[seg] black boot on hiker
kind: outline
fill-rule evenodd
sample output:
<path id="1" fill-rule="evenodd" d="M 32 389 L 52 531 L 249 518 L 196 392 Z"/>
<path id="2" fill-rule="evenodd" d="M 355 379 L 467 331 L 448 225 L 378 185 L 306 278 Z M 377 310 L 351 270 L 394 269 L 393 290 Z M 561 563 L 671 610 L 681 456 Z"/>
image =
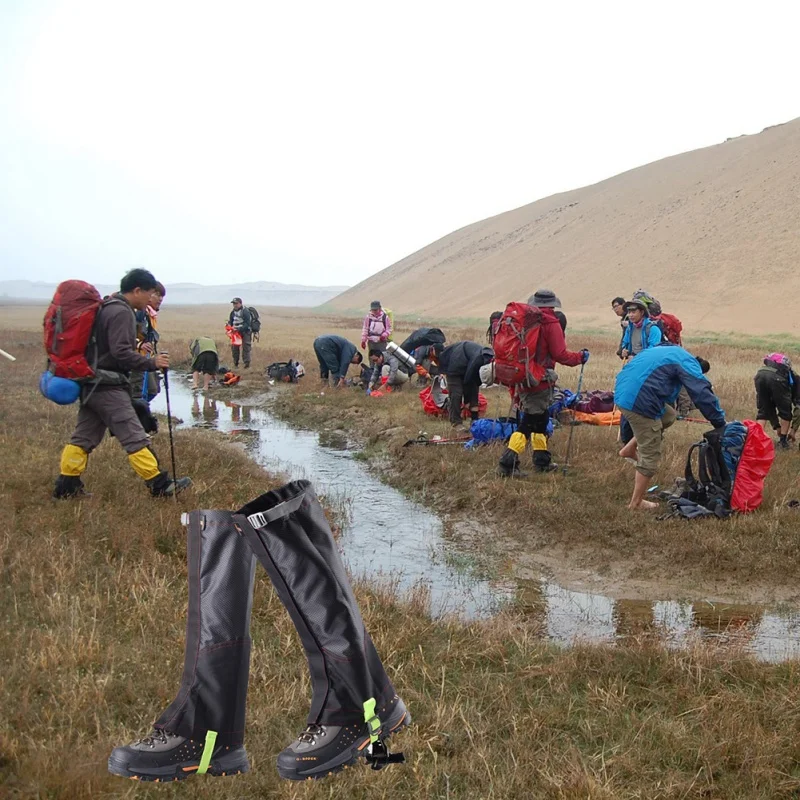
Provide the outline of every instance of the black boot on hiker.
<path id="1" fill-rule="evenodd" d="M 789 450 L 791 446 L 788 440 L 788 435 L 780 435 L 776 446 L 779 449 Z"/>
<path id="2" fill-rule="evenodd" d="M 152 497 L 170 497 L 179 493 L 193 484 L 190 477 L 182 477 L 175 480 L 171 479 L 168 472 L 161 472 L 155 477 L 145 482 L 150 489 Z"/>
<path id="3" fill-rule="evenodd" d="M 92 495 L 86 491 L 83 483 L 79 476 L 70 476 L 62 474 L 57 478 L 53 493 L 54 499 L 66 499 L 79 497 L 82 498 L 90 498 Z"/>
<path id="4" fill-rule="evenodd" d="M 556 471 L 559 465 L 552 461 L 552 457 L 550 452 L 546 450 L 535 450 L 533 454 L 533 463 L 535 471 L 541 473 L 547 473 Z"/>
<path id="5" fill-rule="evenodd" d="M 249 771 L 249 763 L 244 746 L 214 746 L 212 742 L 208 747 L 203 741 L 195 741 L 156 728 L 147 736 L 129 745 L 114 748 L 108 760 L 108 770 L 113 774 L 134 780 L 158 782 L 169 782 L 183 780 L 191 775 L 206 773 L 215 776 L 235 775 Z"/>
<path id="6" fill-rule="evenodd" d="M 509 448 L 506 448 L 499 461 L 497 469 L 497 473 L 500 477 L 513 478 L 524 478 L 528 476 L 528 473 L 521 471 L 519 464 L 519 457 L 517 453 Z"/>
<path id="7" fill-rule="evenodd" d="M 277 760 L 277 769 L 282 778 L 290 780 L 319 779 L 340 771 L 354 764 L 363 756 L 370 760 L 374 754 L 369 746 L 370 740 L 369 729 L 365 721 L 361 720 L 345 726 L 309 724 L 296 740 L 280 753 Z M 382 743 L 378 750 L 384 753 L 383 740 L 410 724 L 411 718 L 403 702 L 398 696 L 383 709 L 375 709 L 381 722 L 377 740 Z M 387 755 L 383 763 L 390 763 L 401 759 Z M 377 770 L 383 765 L 375 766 L 375 761 L 370 761 Z"/>

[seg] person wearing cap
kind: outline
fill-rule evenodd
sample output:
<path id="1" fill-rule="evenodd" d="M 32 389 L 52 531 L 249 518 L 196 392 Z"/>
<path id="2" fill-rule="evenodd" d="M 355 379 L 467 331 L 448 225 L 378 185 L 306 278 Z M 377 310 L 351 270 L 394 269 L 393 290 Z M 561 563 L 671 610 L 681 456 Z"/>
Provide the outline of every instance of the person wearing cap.
<path id="1" fill-rule="evenodd" d="M 631 426 L 634 436 L 619 452 L 620 457 L 636 460 L 636 471 L 634 489 L 628 508 L 632 510 L 657 508 L 656 504 L 644 499 L 651 479 L 656 473 L 661 460 L 663 432 L 673 424 L 677 417 L 673 406 L 683 386 L 699 410 L 715 428 L 723 427 L 727 420 L 709 381 L 705 376 L 710 367 L 708 361 L 693 355 L 677 345 L 664 343 L 643 351 L 627 362 L 617 376 L 614 391 L 615 401 L 623 416 Z"/>
<path id="2" fill-rule="evenodd" d="M 646 349 L 661 344 L 663 336 L 660 328 L 649 319 L 649 313 L 647 305 L 638 299 L 627 302 L 625 307 L 628 324 L 623 333 L 619 354 L 621 359 L 625 361 Z"/>
<path id="3" fill-rule="evenodd" d="M 503 477 L 522 477 L 524 473 L 519 470 L 519 456 L 525 449 L 529 440 L 532 446 L 534 467 L 537 472 L 549 472 L 557 469 L 557 465 L 553 463 L 546 435 L 553 389 L 559 377 L 554 370 L 556 363 L 568 366 L 577 366 L 588 361 L 589 353 L 587 349 L 577 352 L 567 350 L 562 323 L 554 310 L 562 305 L 554 292 L 548 289 L 540 289 L 528 299 L 528 304 L 536 307 L 542 312 L 541 326 L 535 358 L 536 362 L 545 368 L 545 377 L 537 386 L 521 391 L 516 389 L 515 400 L 523 414 L 517 431 L 513 433 L 498 465 L 498 474 Z"/>
<path id="4" fill-rule="evenodd" d="M 252 332 L 251 328 L 252 318 L 249 309 L 243 305 L 242 297 L 234 297 L 231 301 L 233 308 L 229 316 L 228 325 L 241 335 L 241 345 L 230 344 L 234 367 L 239 367 L 240 355 L 245 369 L 250 367 L 251 360 Z"/>
<path id="5" fill-rule="evenodd" d="M 375 300 L 370 303 L 370 311 L 364 318 L 362 326 L 361 349 L 366 349 L 369 343 L 369 350 L 385 350 L 392 333 L 392 321 L 381 305 L 380 301 Z"/>

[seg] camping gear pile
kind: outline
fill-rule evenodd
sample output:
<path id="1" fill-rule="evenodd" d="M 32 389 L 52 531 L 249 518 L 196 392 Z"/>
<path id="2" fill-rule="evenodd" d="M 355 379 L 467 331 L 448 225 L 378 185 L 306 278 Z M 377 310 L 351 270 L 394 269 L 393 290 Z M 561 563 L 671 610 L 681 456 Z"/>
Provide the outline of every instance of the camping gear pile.
<path id="1" fill-rule="evenodd" d="M 425 388 L 419 394 L 423 409 L 427 415 L 438 417 L 446 417 L 449 413 L 449 398 L 445 383 L 440 376 L 436 376 L 431 386 Z M 488 407 L 488 401 L 484 394 L 478 393 L 479 414 L 485 414 Z M 461 416 L 465 419 L 470 418 L 470 411 L 468 405 L 462 404 Z"/>
<path id="2" fill-rule="evenodd" d="M 749 420 L 729 422 L 723 427 L 705 433 L 703 439 L 691 445 L 688 452 L 684 475 L 679 490 L 671 494 L 663 493 L 661 498 L 667 501 L 670 510 L 661 519 L 673 517 L 688 519 L 707 517 L 725 518 L 736 512 L 747 513 L 759 508 L 763 500 L 763 484 L 775 458 L 774 443 L 757 422 Z M 692 465 L 697 458 L 697 474 Z"/>

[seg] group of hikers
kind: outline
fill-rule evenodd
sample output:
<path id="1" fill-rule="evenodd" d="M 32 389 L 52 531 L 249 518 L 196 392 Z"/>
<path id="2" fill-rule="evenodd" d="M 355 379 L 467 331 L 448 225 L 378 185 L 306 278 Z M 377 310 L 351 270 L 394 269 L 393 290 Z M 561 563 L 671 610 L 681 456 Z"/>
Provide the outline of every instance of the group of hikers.
<path id="1" fill-rule="evenodd" d="M 633 493 L 627 506 L 631 509 L 649 509 L 657 506 L 645 498 L 649 484 L 661 463 L 663 431 L 696 408 L 715 429 L 725 428 L 726 417 L 707 377 L 710 362 L 683 349 L 681 320 L 663 311 L 659 302 L 647 292 L 639 289 L 629 301 L 615 296 L 611 307 L 620 319 L 621 333 L 617 354 L 624 363 L 614 385 L 614 402 L 620 413 L 620 456 L 636 464 Z M 418 329 L 398 348 L 391 348 L 392 322 L 377 299 L 363 320 L 361 350 L 368 349 L 368 365 L 356 346 L 340 335 L 322 335 L 313 342 L 322 381 L 338 387 L 345 386 L 350 365 L 361 365 L 362 375 L 353 382 L 366 388 L 368 394 L 399 389 L 409 380 L 408 356 L 422 380 L 433 374 L 442 377 L 448 396 L 450 422 L 455 433 L 464 430 L 464 415 L 475 421 L 479 416 L 479 388 L 495 382 L 495 369 L 500 360 L 494 346 L 504 323 L 504 312 L 493 312 L 487 332 L 488 346 L 474 341 L 462 341 L 447 345 L 444 339 L 427 342 L 423 334 L 440 329 Z M 497 465 L 501 477 L 526 477 L 519 458 L 530 446 L 534 471 L 544 473 L 557 469 L 548 445 L 548 426 L 557 380 L 556 365 L 576 367 L 589 361 L 589 350 L 570 351 L 565 340 L 567 321 L 555 292 L 542 288 L 528 298 L 527 305 L 535 309 L 538 332 L 531 360 L 542 370 L 538 380 L 509 384 L 518 422 Z M 800 427 L 800 382 L 787 355 L 775 353 L 766 356 L 755 378 L 757 419 L 764 428 L 768 422 L 777 432 L 777 448 L 789 449 Z"/>
<path id="2" fill-rule="evenodd" d="M 394 344 L 392 314 L 374 300 L 363 320 L 360 349 L 342 336 L 332 334 L 317 337 L 313 344 L 322 380 L 336 388 L 354 382 L 372 396 L 402 389 L 416 372 L 419 382 L 434 378 L 446 395 L 453 431 L 466 433 L 464 419 L 474 422 L 480 415 L 479 387 L 497 382 L 510 387 L 517 422 L 497 465 L 500 477 L 526 477 L 519 458 L 529 447 L 532 453 L 533 469 L 540 474 L 558 469 L 549 448 L 548 426 L 557 379 L 556 366 L 577 367 L 589 361 L 589 350 L 569 351 L 565 339 L 566 317 L 554 291 L 539 288 L 525 304 L 511 304 L 505 312 L 492 313 L 486 343 L 463 341 L 448 344 L 440 328 L 417 328 L 400 346 Z M 169 369 L 169 354 L 158 351 L 158 312 L 167 290 L 149 271 L 135 268 L 122 278 L 119 292 L 99 301 L 91 348 L 94 348 L 95 380 L 83 382 L 76 429 L 62 453 L 60 472 L 53 495 L 70 498 L 85 492 L 81 478 L 91 453 L 109 429 L 126 451 L 132 468 L 146 483 L 154 497 L 173 494 L 191 484 L 190 478 L 172 476 L 161 466 L 148 435 L 158 428 L 148 404 L 160 390 L 159 375 Z M 696 407 L 715 429 L 725 426 L 725 415 L 706 375 L 710 363 L 682 348 L 680 320 L 662 311 L 659 302 L 641 289 L 629 301 L 616 296 L 611 307 L 619 318 L 621 333 L 617 354 L 624 363 L 614 386 L 614 403 L 621 413 L 619 455 L 637 464 L 630 509 L 654 506 L 645 497 L 649 480 L 660 465 L 663 432 L 690 409 Z M 780 352 L 767 355 L 755 376 L 757 420 L 777 431 L 777 448 L 789 449 L 800 427 L 800 380 L 788 357 Z M 235 296 L 226 325 L 234 366 L 250 364 L 257 312 Z M 212 336 L 202 336 L 190 341 L 194 387 L 207 389 L 220 369 L 216 342 Z M 507 379 L 508 368 L 520 368 L 506 352 L 509 342 L 528 330 L 521 318 L 514 320 L 508 311 L 514 305 L 535 313 L 535 334 L 522 378 Z M 353 365 L 362 367 L 355 381 L 347 381 L 348 369 Z"/>

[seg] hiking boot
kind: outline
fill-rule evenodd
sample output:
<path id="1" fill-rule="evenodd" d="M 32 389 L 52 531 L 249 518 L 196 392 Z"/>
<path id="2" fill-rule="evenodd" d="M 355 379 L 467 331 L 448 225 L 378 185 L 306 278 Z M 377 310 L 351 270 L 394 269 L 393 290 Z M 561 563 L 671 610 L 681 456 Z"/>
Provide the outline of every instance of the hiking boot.
<path id="1" fill-rule="evenodd" d="M 198 771 L 204 748 L 204 742 L 195 741 L 156 728 L 149 735 L 128 745 L 114 748 L 108 760 L 109 773 L 134 780 L 160 782 L 183 780 Z M 214 749 L 207 773 L 214 776 L 234 775 L 250 771 L 249 763 L 244 746 L 220 746 Z"/>
<path id="2" fill-rule="evenodd" d="M 518 454 L 509 448 L 506 448 L 499 461 L 497 469 L 497 473 L 500 477 L 513 478 L 527 478 L 529 474 L 521 470 L 519 466 L 519 459 Z"/>
<path id="3" fill-rule="evenodd" d="M 155 477 L 145 482 L 149 488 L 153 497 L 169 497 L 177 494 L 192 485 L 191 477 L 182 477 L 174 480 L 170 478 L 169 473 L 165 472 L 161 472 Z"/>
<path id="4" fill-rule="evenodd" d="M 776 444 L 777 449 L 787 450 L 791 447 L 786 436 L 781 436 L 778 440 Z"/>
<path id="5" fill-rule="evenodd" d="M 345 726 L 309 724 L 296 740 L 281 752 L 277 759 L 278 774 L 284 779 L 293 780 L 319 779 L 340 771 L 356 763 L 359 757 L 366 756 L 370 738 L 366 723 L 362 720 Z M 411 718 L 403 702 L 399 697 L 394 697 L 394 707 L 381 727 L 379 738 L 384 739 L 410 724 Z M 378 709 L 379 716 L 384 709 Z"/>
<path id="6" fill-rule="evenodd" d="M 79 476 L 68 476 L 62 474 L 57 478 L 52 495 L 54 499 L 66 499 L 78 497 L 83 498 L 90 498 L 92 495 L 86 491 L 83 483 Z"/>
<path id="7" fill-rule="evenodd" d="M 535 450 L 533 454 L 533 464 L 534 468 L 537 473 L 547 473 L 556 471 L 558 469 L 558 465 L 552 461 L 551 453 L 547 450 Z"/>

